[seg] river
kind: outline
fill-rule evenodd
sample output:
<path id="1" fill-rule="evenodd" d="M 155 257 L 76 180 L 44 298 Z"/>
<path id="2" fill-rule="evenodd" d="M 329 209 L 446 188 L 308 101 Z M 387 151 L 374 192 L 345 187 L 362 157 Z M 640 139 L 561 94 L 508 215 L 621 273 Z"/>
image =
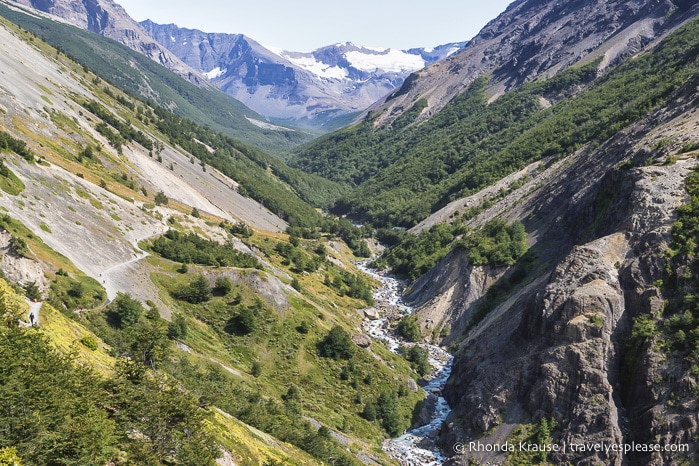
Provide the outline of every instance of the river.
<path id="1" fill-rule="evenodd" d="M 427 383 L 423 388 L 427 394 L 427 406 L 434 406 L 428 424 L 408 431 L 399 437 L 386 440 L 382 448 L 393 458 L 399 461 L 402 465 L 409 466 L 442 465 L 445 459 L 435 444 L 439 430 L 451 409 L 442 395 L 442 390 L 451 372 L 453 357 L 441 347 L 420 342 L 420 346 L 428 350 L 430 356 L 429 361 L 433 368 L 432 372 L 426 377 Z M 364 320 L 363 326 L 365 331 L 374 338 L 383 342 L 391 351 L 396 352 L 401 344 L 408 344 L 388 328 L 390 321 L 414 312 L 413 308 L 404 304 L 401 298 L 403 283 L 390 276 L 379 273 L 368 267 L 368 261 L 357 264 L 359 269 L 379 281 L 383 285 L 373 294 L 380 316 L 378 320 Z"/>

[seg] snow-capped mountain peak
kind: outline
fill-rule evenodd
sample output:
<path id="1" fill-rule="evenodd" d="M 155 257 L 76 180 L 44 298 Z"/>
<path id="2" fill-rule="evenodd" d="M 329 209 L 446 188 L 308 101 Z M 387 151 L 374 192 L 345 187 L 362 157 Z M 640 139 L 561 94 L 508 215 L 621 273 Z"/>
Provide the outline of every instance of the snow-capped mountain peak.
<path id="1" fill-rule="evenodd" d="M 273 47 L 265 47 L 248 37 L 238 34 L 214 34 L 168 25 L 160 25 L 145 20 L 142 25 L 161 44 L 192 67 L 198 70 L 219 87 L 254 110 L 272 120 L 321 126 L 331 119 L 363 110 L 401 85 L 409 74 L 464 47 L 466 43 L 455 43 L 427 49 L 419 48 L 407 50 L 359 46 L 350 42 L 333 44 L 310 52 L 288 51 Z"/>

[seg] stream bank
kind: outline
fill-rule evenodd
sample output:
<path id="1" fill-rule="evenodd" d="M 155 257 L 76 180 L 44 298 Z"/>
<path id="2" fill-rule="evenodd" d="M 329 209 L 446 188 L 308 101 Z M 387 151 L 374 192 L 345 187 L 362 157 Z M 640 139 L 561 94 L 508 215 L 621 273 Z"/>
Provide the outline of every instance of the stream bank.
<path id="1" fill-rule="evenodd" d="M 451 372 L 453 356 L 441 347 L 425 343 L 417 343 L 429 351 L 429 361 L 433 369 L 421 385 L 426 393 L 426 404 L 430 409 L 429 423 L 409 430 L 399 437 L 388 439 L 383 443 L 384 451 L 405 466 L 434 466 L 443 464 L 445 458 L 441 454 L 436 444 L 441 426 L 451 410 L 442 394 L 442 390 Z M 403 303 L 401 297 L 404 286 L 402 282 L 392 277 L 369 268 L 367 261 L 357 264 L 359 269 L 381 283 L 381 287 L 374 292 L 375 307 L 379 312 L 379 318 L 374 320 L 364 320 L 363 330 L 376 340 L 382 341 L 392 352 L 398 352 L 400 345 L 412 345 L 400 338 L 389 326 L 392 321 L 413 313 L 415 309 Z"/>

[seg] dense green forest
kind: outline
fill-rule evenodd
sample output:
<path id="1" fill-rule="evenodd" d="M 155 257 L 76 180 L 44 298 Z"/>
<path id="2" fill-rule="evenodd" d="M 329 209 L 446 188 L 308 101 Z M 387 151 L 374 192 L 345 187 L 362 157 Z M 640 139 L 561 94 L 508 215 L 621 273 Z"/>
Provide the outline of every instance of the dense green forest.
<path id="1" fill-rule="evenodd" d="M 450 201 L 473 193 L 536 160 L 546 157 L 561 158 L 588 144 L 599 144 L 665 100 L 695 72 L 699 47 L 699 22 L 694 21 L 650 51 L 597 78 L 597 63 L 593 62 L 571 68 L 548 80 L 528 83 L 488 104 L 488 77 L 484 76 L 473 82 L 468 89 L 426 122 L 411 124 L 416 112 L 407 112 L 389 126 L 377 129 L 373 127 L 375 115 L 369 114 L 362 122 L 313 142 L 299 150 L 292 162 L 295 166 L 340 182 L 353 184 L 358 187 L 335 204 L 334 212 L 364 219 L 376 225 L 396 225 L 410 227 Z M 544 109 L 539 103 L 542 96 L 554 105 Z M 578 93 L 573 92 L 580 87 L 586 88 Z"/>
<path id="2" fill-rule="evenodd" d="M 169 230 L 166 234 L 151 241 L 150 249 L 165 258 L 187 264 L 198 264 L 219 267 L 263 268 L 254 256 L 238 251 L 231 243 L 221 244 L 201 237 L 194 233 L 184 234 L 174 230 Z"/>

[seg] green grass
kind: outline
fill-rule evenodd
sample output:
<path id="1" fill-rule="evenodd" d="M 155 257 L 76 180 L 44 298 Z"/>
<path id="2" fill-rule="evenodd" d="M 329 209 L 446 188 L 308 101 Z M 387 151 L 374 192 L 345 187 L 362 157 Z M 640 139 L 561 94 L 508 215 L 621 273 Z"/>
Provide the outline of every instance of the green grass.
<path id="1" fill-rule="evenodd" d="M 292 264 L 283 265 L 284 258 L 274 251 L 280 234 L 273 241 L 257 232 L 247 239 L 264 248 L 268 256 L 265 260 L 297 277 L 303 284 L 303 296 L 288 295 L 290 307 L 276 308 L 260 299 L 258 290 L 249 284 L 265 279 L 266 272 L 250 270 L 236 272 L 232 269 L 189 266 L 189 274 L 176 274 L 179 264 L 152 255 L 147 261 L 162 271 L 151 275 L 151 279 L 160 289 L 160 298 L 168 308 L 186 318 L 188 330 L 182 341 L 198 355 L 204 355 L 240 373 L 236 375 L 224 369 L 217 377 L 223 377 L 240 390 L 259 392 L 265 398 L 281 401 L 289 386 L 297 386 L 302 412 L 333 429 L 341 431 L 355 439 L 353 448 L 371 451 L 379 448 L 385 435 L 380 421 L 368 422 L 360 416 L 364 403 L 376 400 L 383 391 L 394 391 L 414 375 L 407 361 L 378 344 L 372 345 L 372 352 L 379 356 L 380 361 L 367 351 L 358 348 L 352 360 L 348 378 L 344 380 L 339 376 L 349 362 L 320 357 L 317 345 L 335 323 L 342 322 L 350 332 L 361 319 L 354 309 L 365 306 L 362 301 L 342 295 L 323 284 L 325 271 L 297 274 L 290 270 Z M 199 304 L 192 304 L 173 298 L 173 294 L 191 281 L 191 274 L 204 273 L 231 277 L 232 290 L 225 296 L 215 296 L 209 301 Z M 245 308 L 254 309 L 255 325 L 252 333 L 239 333 L 234 326 L 236 316 Z M 399 399 L 401 414 L 407 427 L 413 408 L 422 395 L 410 393 Z M 314 250 L 320 240 L 300 240 L 299 248 Z M 201 376 L 192 376 L 184 383 L 194 391 Z M 223 409 L 233 409 L 228 398 L 217 405 Z M 253 374 L 253 363 L 262 368 L 257 378 Z M 324 267 L 331 270 L 338 267 L 329 262 Z"/>
<path id="2" fill-rule="evenodd" d="M 15 196 L 21 193 L 25 188 L 24 183 L 8 168 L 3 165 L 7 174 L 5 175 L 0 174 L 0 189 L 9 194 Z"/>

